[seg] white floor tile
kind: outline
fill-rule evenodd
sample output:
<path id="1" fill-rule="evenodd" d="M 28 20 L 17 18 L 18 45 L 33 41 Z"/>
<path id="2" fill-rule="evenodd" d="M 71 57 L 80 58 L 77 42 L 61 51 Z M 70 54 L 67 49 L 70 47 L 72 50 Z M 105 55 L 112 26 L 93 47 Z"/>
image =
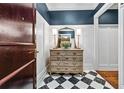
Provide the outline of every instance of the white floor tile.
<path id="1" fill-rule="evenodd" d="M 67 81 L 65 81 L 65 82 L 61 84 L 63 88 L 68 89 L 72 88 L 74 86 L 71 82 Z"/>
<path id="2" fill-rule="evenodd" d="M 47 86 L 51 89 L 52 89 L 56 88 L 59 84 L 57 81 L 53 80 L 53 81 L 47 84 Z"/>
<path id="3" fill-rule="evenodd" d="M 54 74 L 53 76 L 52 74 L 52 78 L 56 79 L 60 77 L 61 75 Z"/>
<path id="4" fill-rule="evenodd" d="M 89 85 L 92 87 L 98 89 L 103 89 L 104 86 L 94 81 Z"/>
<path id="5" fill-rule="evenodd" d="M 113 89 L 113 88 L 107 81 L 105 84 L 106 87 Z"/>
<path id="6" fill-rule="evenodd" d="M 87 73 L 91 71 L 89 70 L 84 70 L 83 72 Z"/>
<path id="7" fill-rule="evenodd" d="M 80 80 L 84 77 L 81 75 L 74 75 L 74 77 Z"/>
<path id="8" fill-rule="evenodd" d="M 78 88 L 83 89 L 87 89 L 89 85 L 88 85 L 85 83 L 81 81 L 80 81 L 76 84 L 75 84 Z"/>
<path id="9" fill-rule="evenodd" d="M 50 76 L 48 73 L 45 77 L 45 78 Z"/>
<path id="10" fill-rule="evenodd" d="M 46 85 L 45 84 L 43 81 L 40 86 Z"/>
<path id="11" fill-rule="evenodd" d="M 88 74 L 86 74 L 85 77 L 90 78 L 88 79 L 94 80 L 95 76 Z"/>
<path id="12" fill-rule="evenodd" d="M 73 76 L 71 75 L 63 75 L 64 78 L 67 79 L 71 78 Z"/>

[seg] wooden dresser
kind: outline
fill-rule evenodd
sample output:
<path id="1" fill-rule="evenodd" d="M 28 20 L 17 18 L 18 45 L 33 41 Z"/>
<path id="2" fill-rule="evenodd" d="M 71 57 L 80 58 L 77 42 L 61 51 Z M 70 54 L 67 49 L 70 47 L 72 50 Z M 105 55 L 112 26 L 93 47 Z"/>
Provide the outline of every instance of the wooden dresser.
<path id="1" fill-rule="evenodd" d="M 59 49 L 51 49 L 50 52 L 50 59 L 49 70 L 50 74 L 53 73 L 64 73 L 69 74 L 67 73 L 80 74 L 78 73 L 82 74 L 83 72 L 83 50 L 81 49 L 61 49 L 57 48 Z"/>

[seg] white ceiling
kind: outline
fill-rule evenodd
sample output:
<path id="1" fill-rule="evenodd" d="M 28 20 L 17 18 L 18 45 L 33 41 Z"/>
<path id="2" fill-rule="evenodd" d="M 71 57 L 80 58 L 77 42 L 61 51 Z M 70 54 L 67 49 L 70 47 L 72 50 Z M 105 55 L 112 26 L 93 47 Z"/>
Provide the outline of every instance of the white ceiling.
<path id="1" fill-rule="evenodd" d="M 99 3 L 46 3 L 47 6 L 49 11 L 55 11 L 68 10 L 94 10 L 97 6 Z"/>

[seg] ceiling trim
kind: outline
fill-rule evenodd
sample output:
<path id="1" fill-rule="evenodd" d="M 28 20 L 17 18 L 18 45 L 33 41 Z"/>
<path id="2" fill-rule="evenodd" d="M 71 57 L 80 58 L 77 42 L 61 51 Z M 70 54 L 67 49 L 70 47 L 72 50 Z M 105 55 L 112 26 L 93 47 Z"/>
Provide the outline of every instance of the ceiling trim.
<path id="1" fill-rule="evenodd" d="M 66 5 L 65 6 L 66 8 L 65 9 L 63 8 L 64 6 L 63 7 L 59 6 L 57 6 L 60 8 L 56 9 L 57 7 L 56 7 L 52 9 L 52 7 L 50 10 L 50 6 L 51 8 L 52 6 L 51 7 L 49 3 L 45 3 L 49 11 L 74 11 L 72 10 L 77 11 L 78 10 L 95 10 L 96 8 L 99 4 L 100 3 L 96 3 L 96 5 L 91 5 L 93 6 L 87 5 L 88 4 L 95 4 L 93 3 L 83 3 L 81 4 L 86 4 L 84 7 L 85 8 L 83 9 L 83 7 L 80 6 L 80 8 L 78 4 L 76 7 L 76 4 L 75 6 L 73 5 L 69 5 L 72 7 L 74 6 L 74 7 L 75 8 L 71 8 Z M 90 7 L 95 7 L 93 9 Z M 77 4 L 79 3 L 75 3 Z M 86 9 L 85 7 L 86 5 Z M 56 2 L 56 4 L 57 4 L 57 3 Z M 59 3 L 58 2 L 58 4 L 59 4 Z M 65 2 L 65 4 L 66 4 L 66 3 Z M 70 2 L 70 4 L 71 4 L 71 3 Z M 88 7 L 87 8 L 87 6 L 88 6 Z M 77 9 L 76 8 L 77 6 Z M 82 8 L 82 9 L 81 9 L 81 8 Z"/>
<path id="2" fill-rule="evenodd" d="M 100 11 L 100 8 L 106 3 L 99 3 L 95 9 L 94 10 L 92 15 L 96 15 L 95 14 L 99 9 Z"/>

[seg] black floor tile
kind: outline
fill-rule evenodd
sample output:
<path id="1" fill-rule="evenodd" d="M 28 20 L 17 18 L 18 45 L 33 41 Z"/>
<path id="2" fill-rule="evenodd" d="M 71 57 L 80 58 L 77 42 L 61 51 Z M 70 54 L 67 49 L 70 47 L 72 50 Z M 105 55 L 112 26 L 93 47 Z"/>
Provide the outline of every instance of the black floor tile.
<path id="1" fill-rule="evenodd" d="M 91 71 L 88 73 L 94 76 L 97 76 L 97 73 L 92 71 Z"/>
<path id="2" fill-rule="evenodd" d="M 54 89 L 64 89 L 60 84 L 59 86 Z"/>
<path id="3" fill-rule="evenodd" d="M 78 78 L 72 77 L 69 79 L 67 80 L 74 84 L 75 84 L 80 80 L 76 79 Z"/>
<path id="4" fill-rule="evenodd" d="M 60 78 L 54 79 L 60 84 L 61 84 L 67 80 L 63 77 L 58 77 Z"/>
<path id="5" fill-rule="evenodd" d="M 85 77 L 80 80 L 87 84 L 90 85 L 92 81 L 91 79 Z"/>
<path id="6" fill-rule="evenodd" d="M 38 89 L 48 89 L 50 88 L 46 85 L 43 86 Z"/>
<path id="7" fill-rule="evenodd" d="M 111 89 L 109 88 L 105 86 L 103 89 Z"/>
<path id="8" fill-rule="evenodd" d="M 94 81 L 95 81 L 103 85 L 105 85 L 105 80 L 101 79 L 102 78 L 95 77 Z"/>
<path id="9" fill-rule="evenodd" d="M 48 77 L 44 79 L 45 84 L 46 84 L 54 80 L 51 76 Z"/>
<path id="10" fill-rule="evenodd" d="M 76 86 L 74 86 L 70 89 L 80 89 Z"/>
<path id="11" fill-rule="evenodd" d="M 89 85 L 88 89 L 96 89 L 94 88 L 90 86 Z"/>

